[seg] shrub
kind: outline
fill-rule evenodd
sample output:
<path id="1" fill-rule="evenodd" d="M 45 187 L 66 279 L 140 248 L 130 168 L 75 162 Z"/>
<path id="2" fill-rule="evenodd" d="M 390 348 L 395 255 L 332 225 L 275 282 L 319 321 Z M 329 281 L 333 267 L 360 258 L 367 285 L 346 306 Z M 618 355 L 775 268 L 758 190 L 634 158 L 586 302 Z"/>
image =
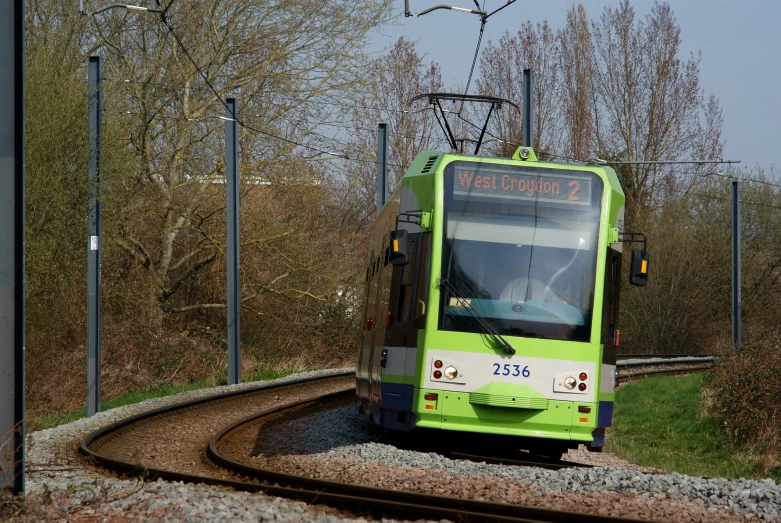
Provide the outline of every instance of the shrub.
<path id="1" fill-rule="evenodd" d="M 706 377 L 703 389 L 703 406 L 706 415 L 712 417 L 722 429 L 728 442 L 733 448 L 759 452 L 765 456 L 765 469 L 778 467 L 781 462 L 781 382 L 778 378 L 778 370 L 781 366 L 781 329 L 777 328 L 749 340 L 740 352 L 723 356 L 715 365 Z"/>

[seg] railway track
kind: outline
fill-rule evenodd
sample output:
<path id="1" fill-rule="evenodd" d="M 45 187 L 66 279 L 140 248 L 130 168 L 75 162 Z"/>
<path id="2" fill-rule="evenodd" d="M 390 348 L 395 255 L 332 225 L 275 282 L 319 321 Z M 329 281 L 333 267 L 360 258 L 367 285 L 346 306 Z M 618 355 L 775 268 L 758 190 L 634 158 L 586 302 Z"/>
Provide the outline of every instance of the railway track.
<path id="1" fill-rule="evenodd" d="M 682 355 L 619 355 L 617 365 L 619 371 L 618 382 L 623 383 L 656 375 L 684 375 L 709 369 L 718 357 L 714 355 Z"/>
<path id="2" fill-rule="evenodd" d="M 261 492 L 314 504 L 324 504 L 359 514 L 386 517 L 446 519 L 455 521 L 538 522 L 565 521 L 629 521 L 633 520 L 507 504 L 449 498 L 425 494 L 382 489 L 299 476 L 253 465 L 251 457 L 254 440 L 265 424 L 302 409 L 332 408 L 352 401 L 354 379 L 352 372 L 238 391 L 162 408 L 125 419 L 89 434 L 81 443 L 80 451 L 89 460 L 119 474 L 225 486 L 244 491 Z M 512 465 L 538 466 L 553 469 L 580 465 L 566 462 L 542 462 L 538 460 L 473 455 L 454 452 L 448 457 Z M 226 426 L 226 420 L 236 420 Z"/>

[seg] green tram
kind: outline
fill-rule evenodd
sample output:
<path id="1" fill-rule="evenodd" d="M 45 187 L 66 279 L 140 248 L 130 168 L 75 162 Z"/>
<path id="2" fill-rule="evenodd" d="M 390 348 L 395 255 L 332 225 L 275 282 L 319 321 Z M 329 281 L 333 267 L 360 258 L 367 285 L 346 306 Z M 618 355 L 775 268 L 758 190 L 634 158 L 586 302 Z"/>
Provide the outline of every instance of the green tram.
<path id="1" fill-rule="evenodd" d="M 511 159 L 428 152 L 419 153 L 371 228 L 363 329 L 356 370 L 357 407 L 384 428 L 406 431 L 423 428 L 520 436 L 527 449 L 544 449 L 543 455 L 555 456 L 583 442 L 597 452 L 604 444 L 605 429 L 611 425 L 615 386 L 615 353 L 620 337 L 618 317 L 622 245 L 643 235 L 623 232 L 625 198 L 615 171 L 607 166 L 559 164 L 538 161 L 532 148 L 520 147 Z M 648 256 L 644 248 L 633 251 L 629 282 L 643 286 L 647 278 Z"/>

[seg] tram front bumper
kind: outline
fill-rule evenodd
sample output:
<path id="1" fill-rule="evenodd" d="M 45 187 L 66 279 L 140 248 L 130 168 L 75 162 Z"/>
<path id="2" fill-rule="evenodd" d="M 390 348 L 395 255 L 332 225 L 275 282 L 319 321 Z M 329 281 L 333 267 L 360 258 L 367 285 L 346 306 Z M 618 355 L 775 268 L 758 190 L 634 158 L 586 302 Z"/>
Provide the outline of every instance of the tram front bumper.
<path id="1" fill-rule="evenodd" d="M 597 426 L 597 404 L 551 400 L 547 402 L 547 409 L 512 408 L 496 406 L 489 406 L 470 403 L 470 394 L 436 390 L 418 389 L 414 408 L 417 419 L 416 427 L 540 438 L 581 441 L 590 444 L 593 440 L 592 433 Z M 425 399 L 426 394 L 438 396 L 434 402 Z M 586 410 L 590 412 L 579 412 L 579 407 Z"/>

